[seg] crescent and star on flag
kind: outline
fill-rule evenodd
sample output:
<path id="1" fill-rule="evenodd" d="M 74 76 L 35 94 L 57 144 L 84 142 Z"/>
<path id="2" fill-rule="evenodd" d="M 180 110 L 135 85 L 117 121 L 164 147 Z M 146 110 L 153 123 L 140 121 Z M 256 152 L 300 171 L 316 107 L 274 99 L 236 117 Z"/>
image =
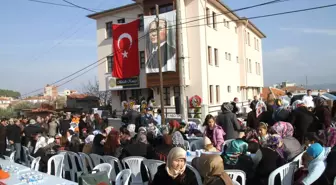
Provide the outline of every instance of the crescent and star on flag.
<path id="1" fill-rule="evenodd" d="M 120 35 L 118 39 L 118 48 L 120 51 L 120 41 L 125 38 L 129 40 L 130 41 L 130 45 L 128 50 L 131 49 L 132 45 L 132 42 L 133 40 L 130 34 L 126 33 L 124 33 Z M 124 48 L 124 51 L 122 53 L 123 58 L 128 58 L 128 53 Z"/>

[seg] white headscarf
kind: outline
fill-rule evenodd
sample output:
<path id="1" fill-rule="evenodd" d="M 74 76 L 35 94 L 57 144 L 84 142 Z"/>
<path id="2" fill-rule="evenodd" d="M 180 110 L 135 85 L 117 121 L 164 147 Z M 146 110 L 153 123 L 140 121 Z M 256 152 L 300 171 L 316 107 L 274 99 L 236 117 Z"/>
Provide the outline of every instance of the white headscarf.
<path id="1" fill-rule="evenodd" d="M 36 143 L 34 152 L 35 154 L 38 150 L 39 149 L 44 147 L 47 146 L 48 141 L 47 143 L 47 138 L 42 136 L 40 137 L 39 138 Z"/>
<path id="2" fill-rule="evenodd" d="M 85 143 L 88 144 L 93 143 L 93 141 L 95 136 L 94 135 L 90 135 L 86 137 L 88 138 L 85 139 Z"/>

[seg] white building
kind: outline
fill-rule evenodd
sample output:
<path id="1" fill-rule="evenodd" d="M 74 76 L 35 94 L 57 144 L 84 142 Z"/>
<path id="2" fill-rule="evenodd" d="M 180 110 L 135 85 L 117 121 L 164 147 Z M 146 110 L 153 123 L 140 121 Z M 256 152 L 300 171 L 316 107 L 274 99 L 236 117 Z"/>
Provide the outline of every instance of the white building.
<path id="1" fill-rule="evenodd" d="M 187 22 L 184 20 L 198 20 L 193 22 L 187 23 L 182 26 L 185 68 L 184 69 L 187 96 L 200 95 L 203 99 L 202 114 L 203 116 L 209 113 L 215 113 L 223 102 L 232 101 L 234 97 L 238 97 L 242 101 L 253 98 L 254 95 L 260 95 L 263 84 L 262 38 L 266 37 L 256 26 L 249 21 L 244 20 L 233 13 L 227 13 L 230 9 L 218 0 L 207 0 L 206 3 L 202 0 L 191 0 L 186 3 L 182 0 L 182 22 Z M 160 14 L 175 9 L 175 1 L 169 0 L 148 0 L 108 10 L 87 16 L 97 21 L 97 39 L 98 59 L 101 59 L 111 54 L 112 48 L 112 41 L 110 28 L 112 24 L 129 22 L 143 15 L 151 15 L 154 9 L 156 4 L 160 4 Z M 98 70 L 99 90 L 104 91 L 111 90 L 113 98 L 112 103 L 113 108 L 121 109 L 121 101 L 128 100 L 129 97 L 154 97 L 158 105 L 160 101 L 159 92 L 159 78 L 145 73 L 144 65 L 145 61 L 144 51 L 145 47 L 145 41 L 143 39 L 139 41 L 139 60 L 141 68 L 141 73 L 139 77 L 139 85 L 135 87 L 128 87 L 116 86 L 117 80 L 111 77 L 111 69 L 112 61 L 111 57 L 106 57 L 105 64 L 98 66 Z M 164 102 L 166 106 L 175 106 L 174 97 L 179 95 L 179 76 L 177 70 L 176 74 L 164 74 Z M 141 28 L 139 32 L 139 37 L 145 35 Z M 203 15 L 208 15 L 208 17 L 202 19 Z M 185 18 L 195 17 L 190 19 Z"/>

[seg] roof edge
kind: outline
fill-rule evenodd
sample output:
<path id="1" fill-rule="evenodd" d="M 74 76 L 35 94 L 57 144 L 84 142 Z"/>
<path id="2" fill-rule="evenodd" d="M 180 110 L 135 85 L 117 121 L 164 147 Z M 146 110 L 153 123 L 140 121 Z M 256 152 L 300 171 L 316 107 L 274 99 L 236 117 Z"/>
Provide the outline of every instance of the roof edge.
<path id="1" fill-rule="evenodd" d="M 102 16 L 103 15 L 111 13 L 115 13 L 113 12 L 118 11 L 125 9 L 130 8 L 134 6 L 134 8 L 137 4 L 138 6 L 138 3 L 133 3 L 129 4 L 122 6 L 110 9 L 109 9 L 99 12 L 92 14 L 87 15 L 87 17 L 92 19 L 96 19 Z"/>

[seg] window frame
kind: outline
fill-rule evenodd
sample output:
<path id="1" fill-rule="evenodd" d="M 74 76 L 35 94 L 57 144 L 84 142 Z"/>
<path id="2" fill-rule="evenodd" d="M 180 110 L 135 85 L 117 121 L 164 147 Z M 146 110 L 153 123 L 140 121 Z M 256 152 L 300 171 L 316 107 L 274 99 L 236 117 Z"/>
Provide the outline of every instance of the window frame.
<path id="1" fill-rule="evenodd" d="M 215 65 L 218 66 L 219 66 L 218 52 L 218 49 L 216 48 L 214 48 L 214 55 Z"/>
<path id="2" fill-rule="evenodd" d="M 138 30 L 140 31 L 144 31 L 144 14 L 138 14 L 138 17 L 140 21 L 139 25 L 139 29 Z"/>
<path id="3" fill-rule="evenodd" d="M 220 85 L 216 85 L 216 102 L 219 103 L 220 103 Z"/>
<path id="4" fill-rule="evenodd" d="M 112 25 L 113 25 L 113 21 L 108 21 L 110 22 L 106 22 L 105 25 L 105 38 L 107 39 L 112 38 L 112 34 L 113 30 Z M 110 27 L 109 25 L 110 23 Z"/>
<path id="5" fill-rule="evenodd" d="M 207 6 L 206 9 L 206 18 L 207 26 L 211 27 L 210 14 L 209 16 L 210 12 L 210 10 Z"/>
<path id="6" fill-rule="evenodd" d="M 140 69 L 144 69 L 145 67 L 145 51 L 139 51 L 139 55 Z"/>
<path id="7" fill-rule="evenodd" d="M 209 103 L 212 104 L 213 104 L 213 85 L 209 85 Z"/>
<path id="8" fill-rule="evenodd" d="M 121 18 L 117 20 L 118 25 L 119 24 L 123 24 L 127 22 L 126 21 L 125 18 Z"/>
<path id="9" fill-rule="evenodd" d="M 217 17 L 215 12 L 212 12 L 212 19 L 213 23 L 211 24 L 213 24 L 213 28 L 216 29 L 217 29 L 217 18 L 216 20 Z"/>
<path id="10" fill-rule="evenodd" d="M 229 84 L 227 87 L 227 92 L 230 93 L 231 93 L 231 86 Z"/>
<path id="11" fill-rule="evenodd" d="M 106 60 L 107 63 L 107 67 L 106 65 L 107 68 L 106 73 L 112 73 L 113 71 L 114 60 L 113 56 L 107 56 L 106 58 L 107 62 Z M 110 66 L 111 63 L 111 68 Z"/>
<path id="12" fill-rule="evenodd" d="M 171 105 L 170 98 L 170 87 L 163 87 L 163 93 L 162 93 L 164 97 L 163 100 L 164 98 L 164 102 L 165 106 L 170 106 Z"/>
<path id="13" fill-rule="evenodd" d="M 212 65 L 212 47 L 210 46 L 208 46 L 208 64 L 211 65 Z"/>

